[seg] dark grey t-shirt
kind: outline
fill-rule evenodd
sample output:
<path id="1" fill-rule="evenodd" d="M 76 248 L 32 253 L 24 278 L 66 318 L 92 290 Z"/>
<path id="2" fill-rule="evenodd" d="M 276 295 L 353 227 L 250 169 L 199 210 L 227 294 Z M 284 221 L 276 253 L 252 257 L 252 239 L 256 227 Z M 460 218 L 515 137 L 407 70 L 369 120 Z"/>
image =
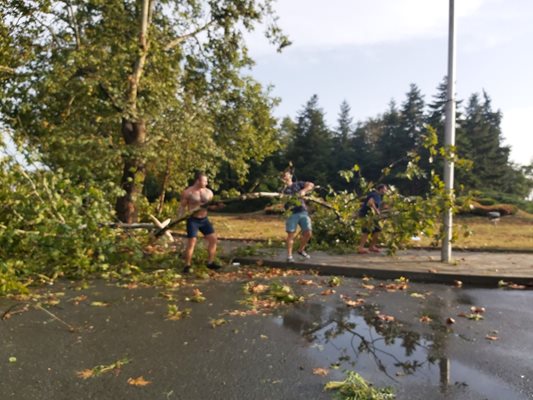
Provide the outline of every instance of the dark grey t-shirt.
<path id="1" fill-rule="evenodd" d="M 307 211 L 307 207 L 305 202 L 302 198 L 297 200 L 295 199 L 288 202 L 285 206 L 287 209 L 292 206 L 291 213 L 297 213 Z M 283 194 L 291 195 L 295 195 L 305 187 L 305 181 L 297 181 L 294 182 L 283 190 Z M 300 204 L 293 204 L 298 203 Z"/>

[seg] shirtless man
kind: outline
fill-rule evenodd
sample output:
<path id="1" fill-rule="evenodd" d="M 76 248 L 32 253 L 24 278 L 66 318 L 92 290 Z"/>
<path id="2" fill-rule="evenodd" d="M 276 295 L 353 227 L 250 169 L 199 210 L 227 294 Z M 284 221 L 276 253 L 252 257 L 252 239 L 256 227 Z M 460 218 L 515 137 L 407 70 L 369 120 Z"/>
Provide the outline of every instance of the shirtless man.
<path id="1" fill-rule="evenodd" d="M 213 270 L 217 270 L 222 267 L 214 262 L 215 258 L 217 245 L 217 238 L 213 227 L 207 216 L 208 212 L 208 208 L 199 208 L 192 216 L 187 219 L 187 237 L 188 239 L 184 257 L 185 264 L 184 273 L 190 273 L 193 253 L 197 241 L 198 231 L 202 232 L 207 242 L 208 248 L 208 260 L 207 267 Z M 206 174 L 202 172 L 198 172 L 195 176 L 195 180 L 193 185 L 184 190 L 181 195 L 181 200 L 178 218 L 182 217 L 187 211 L 191 211 L 203 206 L 211 201 L 213 197 L 213 192 L 207 188 L 208 180 Z"/>

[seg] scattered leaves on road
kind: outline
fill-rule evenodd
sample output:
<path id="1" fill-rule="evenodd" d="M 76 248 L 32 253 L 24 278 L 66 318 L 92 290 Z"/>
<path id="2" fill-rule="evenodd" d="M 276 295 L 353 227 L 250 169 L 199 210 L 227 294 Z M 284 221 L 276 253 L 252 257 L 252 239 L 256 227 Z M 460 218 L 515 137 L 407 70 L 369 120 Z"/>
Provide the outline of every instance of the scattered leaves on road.
<path id="1" fill-rule="evenodd" d="M 353 308 L 361 306 L 365 304 L 365 299 L 359 298 L 354 300 L 349 297 L 350 296 L 342 295 L 341 293 L 340 297 L 343 301 L 348 307 L 353 307 Z"/>
<path id="2" fill-rule="evenodd" d="M 79 378 L 86 379 L 97 377 L 105 373 L 113 371 L 118 374 L 123 366 L 129 363 L 130 359 L 124 358 L 111 364 L 107 365 L 99 365 L 90 369 L 86 369 L 81 371 L 76 372 L 76 374 Z"/>
<path id="3" fill-rule="evenodd" d="M 394 399 L 395 397 L 393 389 L 389 387 L 383 388 L 377 388 L 369 383 L 359 374 L 353 371 L 349 371 L 345 380 L 343 381 L 329 381 L 324 387 L 325 390 L 332 390 L 336 391 L 340 399 L 353 399 L 376 400 L 383 400 Z"/>
<path id="4" fill-rule="evenodd" d="M 192 296 L 186 298 L 186 301 L 196 302 L 197 303 L 204 302 L 206 299 L 200 289 L 194 287 Z"/>
<path id="5" fill-rule="evenodd" d="M 328 281 L 328 286 L 333 287 L 337 287 L 341 285 L 341 280 L 340 278 L 336 276 L 332 276 Z"/>
<path id="6" fill-rule="evenodd" d="M 221 326 L 229 322 L 225 319 L 221 318 L 219 319 L 211 319 L 210 322 L 211 327 L 214 328 Z"/>
<path id="7" fill-rule="evenodd" d="M 479 321 L 477 320 L 482 320 L 485 318 L 479 313 L 459 313 L 458 316 L 466 318 L 470 320 L 474 320 Z"/>
<path id="8" fill-rule="evenodd" d="M 178 306 L 174 304 L 171 304 L 167 305 L 167 317 L 166 315 L 167 320 L 180 320 L 190 315 L 191 311 L 191 309 L 187 308 L 183 310 L 180 310 Z"/>

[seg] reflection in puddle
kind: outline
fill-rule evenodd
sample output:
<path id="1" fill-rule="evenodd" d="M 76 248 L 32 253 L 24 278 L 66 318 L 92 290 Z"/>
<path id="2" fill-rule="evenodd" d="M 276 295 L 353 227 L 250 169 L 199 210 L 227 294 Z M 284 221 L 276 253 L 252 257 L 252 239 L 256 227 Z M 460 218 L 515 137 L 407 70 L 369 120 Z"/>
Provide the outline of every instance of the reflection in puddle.
<path id="1" fill-rule="evenodd" d="M 453 334 L 447 327 L 437 323 L 429 323 L 430 333 L 421 333 L 414 331 L 398 320 L 385 321 L 377 317 L 378 307 L 369 305 L 352 310 L 341 304 L 334 306 L 311 302 L 302 304 L 290 309 L 275 320 L 282 326 L 298 333 L 308 342 L 311 355 L 317 358 L 317 366 L 330 369 L 333 377 L 336 369 L 342 377 L 341 371 L 354 370 L 379 386 L 393 386 L 409 390 L 421 388 L 417 398 L 424 398 L 423 390 L 440 391 L 440 398 L 447 399 L 464 398 L 465 392 L 472 398 L 505 398 L 514 399 L 523 398 L 509 385 L 497 377 L 474 369 L 459 361 L 450 360 L 447 354 L 447 344 Z"/>

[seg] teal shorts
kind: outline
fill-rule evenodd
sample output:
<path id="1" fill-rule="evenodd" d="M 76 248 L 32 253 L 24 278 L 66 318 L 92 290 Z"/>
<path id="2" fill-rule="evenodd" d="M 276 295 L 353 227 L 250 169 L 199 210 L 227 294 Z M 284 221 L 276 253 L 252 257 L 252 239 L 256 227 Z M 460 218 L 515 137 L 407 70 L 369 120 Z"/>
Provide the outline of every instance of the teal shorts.
<path id="1" fill-rule="evenodd" d="M 296 231 L 298 225 L 301 227 L 302 231 L 312 231 L 312 225 L 311 220 L 306 210 L 302 212 L 294 213 L 286 220 L 286 233 L 292 233 Z"/>

